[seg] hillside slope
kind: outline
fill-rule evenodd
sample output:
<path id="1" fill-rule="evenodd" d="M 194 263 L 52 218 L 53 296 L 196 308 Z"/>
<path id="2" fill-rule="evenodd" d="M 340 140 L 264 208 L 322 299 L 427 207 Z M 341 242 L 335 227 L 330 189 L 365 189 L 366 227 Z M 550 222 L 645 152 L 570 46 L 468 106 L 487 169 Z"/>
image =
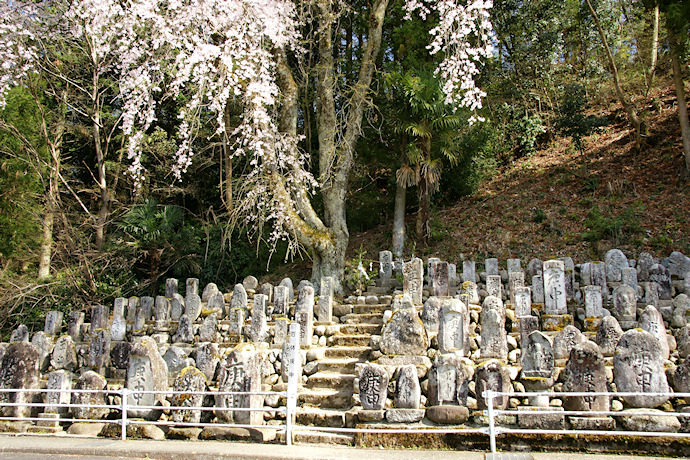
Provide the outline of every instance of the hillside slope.
<path id="1" fill-rule="evenodd" d="M 585 139 L 586 155 L 580 155 L 567 139 L 557 138 L 548 147 L 501 168 L 492 179 L 483 183 L 475 194 L 448 208 L 436 210 L 432 219 L 433 236 L 428 245 L 415 243 L 416 253 L 425 256 L 438 256 L 451 261 L 484 257 L 519 258 L 570 256 L 577 260 L 597 258 L 612 247 L 618 247 L 635 258 L 642 250 L 665 256 L 675 249 L 690 254 L 690 183 L 684 175 L 681 137 L 674 94 L 671 87 L 649 98 L 657 102 L 647 112 L 649 132 L 639 148 L 618 104 L 613 105 L 614 113 L 597 113 L 598 117 L 605 115 L 615 122 Z M 383 226 L 351 237 L 352 258 L 361 245 L 371 256 L 390 245 L 391 226 Z M 413 222 L 408 220 L 408 233 L 414 229 Z M 405 245 L 409 253 L 413 242 Z"/>

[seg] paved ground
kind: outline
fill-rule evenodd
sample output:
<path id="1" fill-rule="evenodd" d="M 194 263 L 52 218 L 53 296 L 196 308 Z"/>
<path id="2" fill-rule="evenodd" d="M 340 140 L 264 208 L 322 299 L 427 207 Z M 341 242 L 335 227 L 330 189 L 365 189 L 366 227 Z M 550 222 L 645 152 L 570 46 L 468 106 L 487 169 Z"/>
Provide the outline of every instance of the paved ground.
<path id="1" fill-rule="evenodd" d="M 368 460 L 376 459 L 407 460 L 440 460 L 451 459 L 484 460 L 484 452 L 466 452 L 437 450 L 433 451 L 419 450 L 364 449 L 355 447 L 299 445 L 293 446 L 215 441 L 176 441 L 170 440 L 160 441 L 132 440 L 124 441 L 105 439 L 27 435 L 0 435 L 0 460 L 28 460 L 39 456 L 43 459 L 61 459 L 66 460 L 71 458 L 86 459 L 120 458 L 125 459 L 141 458 L 166 460 L 217 459 L 335 459 Z M 626 458 L 634 458 L 621 455 L 603 455 L 548 453 L 536 453 L 531 455 L 536 460 L 618 460 Z M 505 460 L 525 459 L 529 456 L 521 454 L 504 455 Z M 667 457 L 637 457 L 649 460 L 656 460 Z"/>

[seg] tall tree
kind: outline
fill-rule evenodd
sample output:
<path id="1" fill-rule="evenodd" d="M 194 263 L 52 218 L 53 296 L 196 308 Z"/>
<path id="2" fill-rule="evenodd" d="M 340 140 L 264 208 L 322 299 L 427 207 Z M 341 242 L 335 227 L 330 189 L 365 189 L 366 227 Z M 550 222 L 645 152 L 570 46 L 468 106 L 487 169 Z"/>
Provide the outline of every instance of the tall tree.
<path id="1" fill-rule="evenodd" d="M 245 1 L 191 0 L 182 4 L 160 1 L 140 0 L 131 2 L 131 21 L 123 31 L 136 46 L 122 56 L 125 77 L 121 87 L 125 96 L 125 131 L 131 135 L 130 151 L 135 175 L 141 168 L 136 149 L 144 130 L 153 120 L 155 101 L 152 94 L 162 88 L 167 73 L 171 75 L 170 93 L 174 98 L 191 85 L 196 88 L 183 110 L 178 175 L 189 166 L 192 156 L 191 145 L 201 112 L 217 114 L 217 132 L 224 133 L 223 110 L 232 99 L 245 109 L 241 122 L 231 134 L 234 141 L 233 158 L 246 157 L 253 170 L 242 178 L 242 189 L 237 191 L 235 215 L 247 218 L 260 229 L 271 220 L 273 242 L 289 236 L 293 249 L 300 245 L 310 250 L 313 260 L 312 280 L 318 287 L 322 276 L 333 276 L 339 289 L 349 237 L 345 212 L 349 175 L 354 163 L 356 143 L 361 134 L 362 120 L 370 101 L 370 89 L 380 52 L 387 0 L 376 0 L 365 5 L 361 14 L 368 16 L 366 29 L 357 42 L 362 44 L 352 85 L 340 85 L 338 56 L 339 38 L 338 22 L 344 10 L 343 3 L 327 0 L 294 3 L 282 0 Z M 490 55 L 488 11 L 491 2 L 476 1 L 466 7 L 454 1 L 419 3 L 410 1 L 408 7 L 424 16 L 433 11 L 441 20 L 434 33 L 431 50 L 445 54 L 439 69 L 448 102 L 454 101 L 473 110 L 481 106 L 482 91 L 473 84 L 480 60 Z M 307 156 L 298 147 L 300 123 L 300 81 L 315 79 L 312 105 L 315 109 L 318 149 L 316 176 L 311 175 Z M 320 216 L 311 199 L 318 190 L 324 212 Z M 302 40 L 297 30 L 304 32 Z"/>

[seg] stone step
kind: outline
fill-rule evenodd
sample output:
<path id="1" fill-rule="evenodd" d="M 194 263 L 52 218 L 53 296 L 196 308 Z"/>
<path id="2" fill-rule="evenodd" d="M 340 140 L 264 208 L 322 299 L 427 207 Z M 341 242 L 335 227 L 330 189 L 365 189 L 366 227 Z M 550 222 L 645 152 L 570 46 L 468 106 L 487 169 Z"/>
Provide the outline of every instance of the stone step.
<path id="1" fill-rule="evenodd" d="M 352 407 L 353 386 L 349 385 L 338 389 L 316 388 L 300 388 L 298 395 L 298 405 L 307 405 L 327 409 L 348 409 Z"/>
<path id="2" fill-rule="evenodd" d="M 364 361 L 357 358 L 347 358 L 343 359 L 323 359 L 318 362 L 318 372 L 338 372 L 344 374 L 354 374 L 356 364 Z"/>
<path id="3" fill-rule="evenodd" d="M 339 347 L 329 347 L 325 349 L 324 359 L 341 359 L 345 358 L 358 359 L 365 362 L 369 357 L 371 350 L 370 346 L 341 346 Z"/>
<path id="4" fill-rule="evenodd" d="M 297 409 L 296 418 L 296 424 L 306 426 L 316 426 L 342 428 L 346 426 L 346 410 L 332 409 L 324 409 L 306 406 Z"/>
<path id="5" fill-rule="evenodd" d="M 328 346 L 365 346 L 369 345 L 371 336 L 368 334 L 338 334 L 328 338 Z"/>
<path id="6" fill-rule="evenodd" d="M 381 324 L 372 324 L 360 323 L 358 324 L 346 324 L 340 325 L 340 333 L 345 335 L 360 334 L 380 334 L 381 330 Z"/>
<path id="7" fill-rule="evenodd" d="M 378 314 L 382 315 L 384 311 L 391 309 L 391 306 L 382 304 L 366 305 L 356 304 L 358 305 L 353 305 L 353 314 Z"/>
<path id="8" fill-rule="evenodd" d="M 346 434 L 322 432 L 310 431 L 300 431 L 297 427 L 294 432 L 294 439 L 295 443 L 310 444 L 338 445 L 349 446 L 354 445 L 354 434 Z"/>
<path id="9" fill-rule="evenodd" d="M 348 374 L 332 372 L 317 372 L 309 377 L 306 386 L 309 388 L 324 388 L 339 389 L 348 386 L 353 389 L 353 382 L 355 378 L 355 374 Z"/>
<path id="10" fill-rule="evenodd" d="M 345 324 L 358 324 L 362 323 L 371 324 L 383 324 L 383 319 L 382 314 L 362 314 L 352 313 L 345 316 Z"/>

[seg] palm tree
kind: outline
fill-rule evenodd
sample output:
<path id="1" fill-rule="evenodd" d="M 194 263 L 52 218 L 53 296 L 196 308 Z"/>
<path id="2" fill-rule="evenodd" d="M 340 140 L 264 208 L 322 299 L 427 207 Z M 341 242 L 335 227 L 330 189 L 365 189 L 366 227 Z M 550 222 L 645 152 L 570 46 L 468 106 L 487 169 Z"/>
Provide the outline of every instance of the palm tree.
<path id="1" fill-rule="evenodd" d="M 150 281 L 153 285 L 153 292 L 157 292 L 160 276 L 174 267 L 185 273 L 197 273 L 200 269 L 195 252 L 197 246 L 192 227 L 185 222 L 185 213 L 183 208 L 175 205 L 160 205 L 154 200 L 147 200 L 143 203 L 135 206 L 117 224 L 124 244 L 143 260 L 146 265 Z"/>
<path id="2" fill-rule="evenodd" d="M 394 128 L 395 132 L 403 137 L 404 155 L 403 163 L 396 173 L 397 184 L 399 189 L 416 185 L 419 203 L 416 225 L 417 238 L 427 241 L 430 236 L 430 198 L 439 188 L 444 158 L 452 164 L 457 162 L 459 154 L 459 129 L 464 119 L 454 111 L 452 107 L 445 104 L 445 96 L 439 86 L 438 80 L 431 74 L 413 75 L 408 73 L 402 76 L 392 77 L 394 84 L 402 94 L 404 102 L 400 118 Z M 400 207 L 399 194 L 404 201 L 404 194 L 396 193 L 396 219 Z M 394 236 L 400 233 L 399 224 L 394 226 Z M 394 253 L 398 245 L 402 251 L 402 243 L 394 241 Z M 401 210 L 404 214 L 404 203 Z"/>

